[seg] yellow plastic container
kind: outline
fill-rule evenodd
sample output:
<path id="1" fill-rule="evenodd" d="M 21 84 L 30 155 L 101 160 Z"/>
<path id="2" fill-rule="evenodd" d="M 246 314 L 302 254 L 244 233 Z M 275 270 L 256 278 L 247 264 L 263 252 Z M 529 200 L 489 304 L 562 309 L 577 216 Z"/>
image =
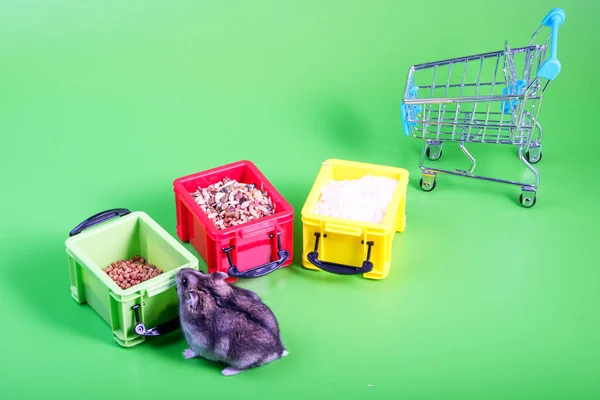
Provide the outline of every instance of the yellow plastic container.
<path id="1" fill-rule="evenodd" d="M 332 273 L 346 275 L 362 274 L 366 279 L 383 279 L 388 276 L 391 263 L 391 248 L 396 233 L 404 231 L 406 223 L 405 206 L 409 172 L 404 169 L 365 163 L 330 159 L 323 163 L 315 182 L 308 196 L 301 213 L 303 228 L 303 242 L 302 265 L 306 268 L 314 270 L 322 270 Z M 358 179 L 367 175 L 387 177 L 399 181 L 382 223 L 376 224 L 318 215 L 313 210 L 320 198 L 322 186 L 331 180 Z"/>

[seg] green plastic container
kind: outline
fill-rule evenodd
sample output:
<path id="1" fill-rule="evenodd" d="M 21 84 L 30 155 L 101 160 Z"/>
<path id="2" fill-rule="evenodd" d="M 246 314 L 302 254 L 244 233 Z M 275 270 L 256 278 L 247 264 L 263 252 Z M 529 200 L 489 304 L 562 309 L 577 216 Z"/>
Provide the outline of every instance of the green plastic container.
<path id="1" fill-rule="evenodd" d="M 156 336 L 170 332 L 179 328 L 179 302 L 177 297 L 175 277 L 179 269 L 188 267 L 198 270 L 198 260 L 185 248 L 144 212 L 131 212 L 126 209 L 112 209 L 97 214 L 84 221 L 71 231 L 66 243 L 72 297 L 80 304 L 86 303 L 99 314 L 111 328 L 114 340 L 123 347 L 132 347 L 144 341 L 149 336 Z M 162 274 L 125 290 L 121 289 L 102 269 L 113 262 L 123 259 L 129 259 L 137 254 L 162 270 Z"/>

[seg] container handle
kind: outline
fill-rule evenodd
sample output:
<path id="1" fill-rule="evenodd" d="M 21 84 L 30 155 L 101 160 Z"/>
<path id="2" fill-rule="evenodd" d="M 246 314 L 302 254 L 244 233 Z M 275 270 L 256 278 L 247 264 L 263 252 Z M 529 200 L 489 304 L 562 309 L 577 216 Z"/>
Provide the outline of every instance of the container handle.
<path id="1" fill-rule="evenodd" d="M 550 80 L 554 80 L 561 70 L 561 63 L 558 59 L 557 55 L 558 43 L 558 28 L 564 23 L 566 16 L 565 11 L 559 8 L 553 8 L 542 21 L 542 25 L 551 28 L 550 54 L 548 59 L 543 63 L 537 72 L 537 76 Z"/>
<path id="2" fill-rule="evenodd" d="M 128 214 L 131 212 L 127 209 L 123 208 L 116 208 L 114 209 L 106 210 L 96 214 L 88 218 L 79 224 L 74 228 L 70 231 L 69 236 L 71 237 L 82 232 L 83 230 L 115 217 L 120 217 Z"/>
<path id="3" fill-rule="evenodd" d="M 318 249 L 319 239 L 321 234 L 317 232 L 315 234 L 315 244 L 314 251 L 308 253 L 307 258 L 312 264 L 321 269 L 328 272 L 341 275 L 353 275 L 366 273 L 373 270 L 373 264 L 370 260 L 372 246 L 375 245 L 373 241 L 366 242 L 368 247 L 366 259 L 363 262 L 361 267 L 352 266 L 336 263 L 322 261 L 318 259 Z M 325 234 L 323 238 L 327 238 Z"/>
<path id="4" fill-rule="evenodd" d="M 230 266 L 227 272 L 230 277 L 239 278 L 254 278 L 266 275 L 279 268 L 289 257 L 289 251 L 281 249 L 281 232 L 277 232 L 278 259 L 242 272 L 238 268 L 233 262 L 230 252 L 234 249 L 234 245 L 223 249 L 227 257 Z M 268 237 L 273 238 L 272 232 Z"/>
<path id="5" fill-rule="evenodd" d="M 158 336 L 166 334 L 176 330 L 180 327 L 179 317 L 158 325 L 155 327 L 149 329 L 145 327 L 144 323 L 140 321 L 139 311 L 140 305 L 136 303 L 132 308 L 134 312 L 136 323 L 134 330 L 138 335 L 143 336 Z"/>

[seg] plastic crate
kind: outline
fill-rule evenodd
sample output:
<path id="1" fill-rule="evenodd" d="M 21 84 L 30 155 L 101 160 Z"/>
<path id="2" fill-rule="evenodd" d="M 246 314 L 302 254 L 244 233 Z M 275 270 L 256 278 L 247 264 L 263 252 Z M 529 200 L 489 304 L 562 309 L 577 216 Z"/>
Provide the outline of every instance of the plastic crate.
<path id="1" fill-rule="evenodd" d="M 291 264 L 293 256 L 293 227 L 294 211 L 292 207 L 251 161 L 244 160 L 179 178 L 174 181 L 177 222 L 177 234 L 181 241 L 190 242 L 206 263 L 209 274 L 218 271 L 228 274 L 227 282 L 235 282 L 239 278 L 254 278 L 266 275 L 280 268 Z M 225 177 L 264 188 L 270 196 L 275 207 L 275 214 L 239 225 L 220 230 L 212 223 L 191 195 L 199 187 L 206 187 L 221 180 Z"/>
<path id="2" fill-rule="evenodd" d="M 409 173 L 405 169 L 333 159 L 329 159 L 323 163 L 302 210 L 301 218 L 303 226 L 303 248 L 302 265 L 306 268 L 344 275 L 353 275 L 362 274 L 364 278 L 383 279 L 387 277 L 390 269 L 392 244 L 396 233 L 404 231 L 406 222 L 405 207 Z M 321 188 L 330 180 L 358 179 L 368 174 L 392 178 L 399 182 L 382 223 L 376 224 L 318 215 L 312 212 L 320 197 Z"/>
<path id="3" fill-rule="evenodd" d="M 189 268 L 198 269 L 198 259 L 144 212 L 131 212 L 126 209 L 112 209 L 97 214 L 84 221 L 71 231 L 66 243 L 72 297 L 80 304 L 86 303 L 99 314 L 111 328 L 114 340 L 123 347 L 131 347 L 145 341 L 147 336 L 157 336 L 179 329 L 179 302 L 177 297 L 175 276 L 180 269 Z M 124 290 L 119 287 L 102 269 L 113 262 L 123 259 L 129 259 L 139 255 L 162 270 L 162 274 Z"/>

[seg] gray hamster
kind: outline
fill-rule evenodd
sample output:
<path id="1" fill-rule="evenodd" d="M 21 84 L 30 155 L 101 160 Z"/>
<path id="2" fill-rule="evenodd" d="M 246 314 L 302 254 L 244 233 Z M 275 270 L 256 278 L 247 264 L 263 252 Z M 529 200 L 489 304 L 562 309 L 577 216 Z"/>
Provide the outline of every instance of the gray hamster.
<path id="1" fill-rule="evenodd" d="M 225 281 L 227 274 L 220 272 L 209 274 L 189 268 L 184 268 L 178 272 L 176 279 L 179 302 L 181 327 L 190 348 L 183 352 L 184 357 L 188 359 L 200 356 L 210 360 L 228 364 L 221 372 L 225 376 L 238 374 L 244 370 L 266 364 L 289 354 L 283 345 L 277 320 L 268 306 L 253 292 L 230 284 Z"/>

